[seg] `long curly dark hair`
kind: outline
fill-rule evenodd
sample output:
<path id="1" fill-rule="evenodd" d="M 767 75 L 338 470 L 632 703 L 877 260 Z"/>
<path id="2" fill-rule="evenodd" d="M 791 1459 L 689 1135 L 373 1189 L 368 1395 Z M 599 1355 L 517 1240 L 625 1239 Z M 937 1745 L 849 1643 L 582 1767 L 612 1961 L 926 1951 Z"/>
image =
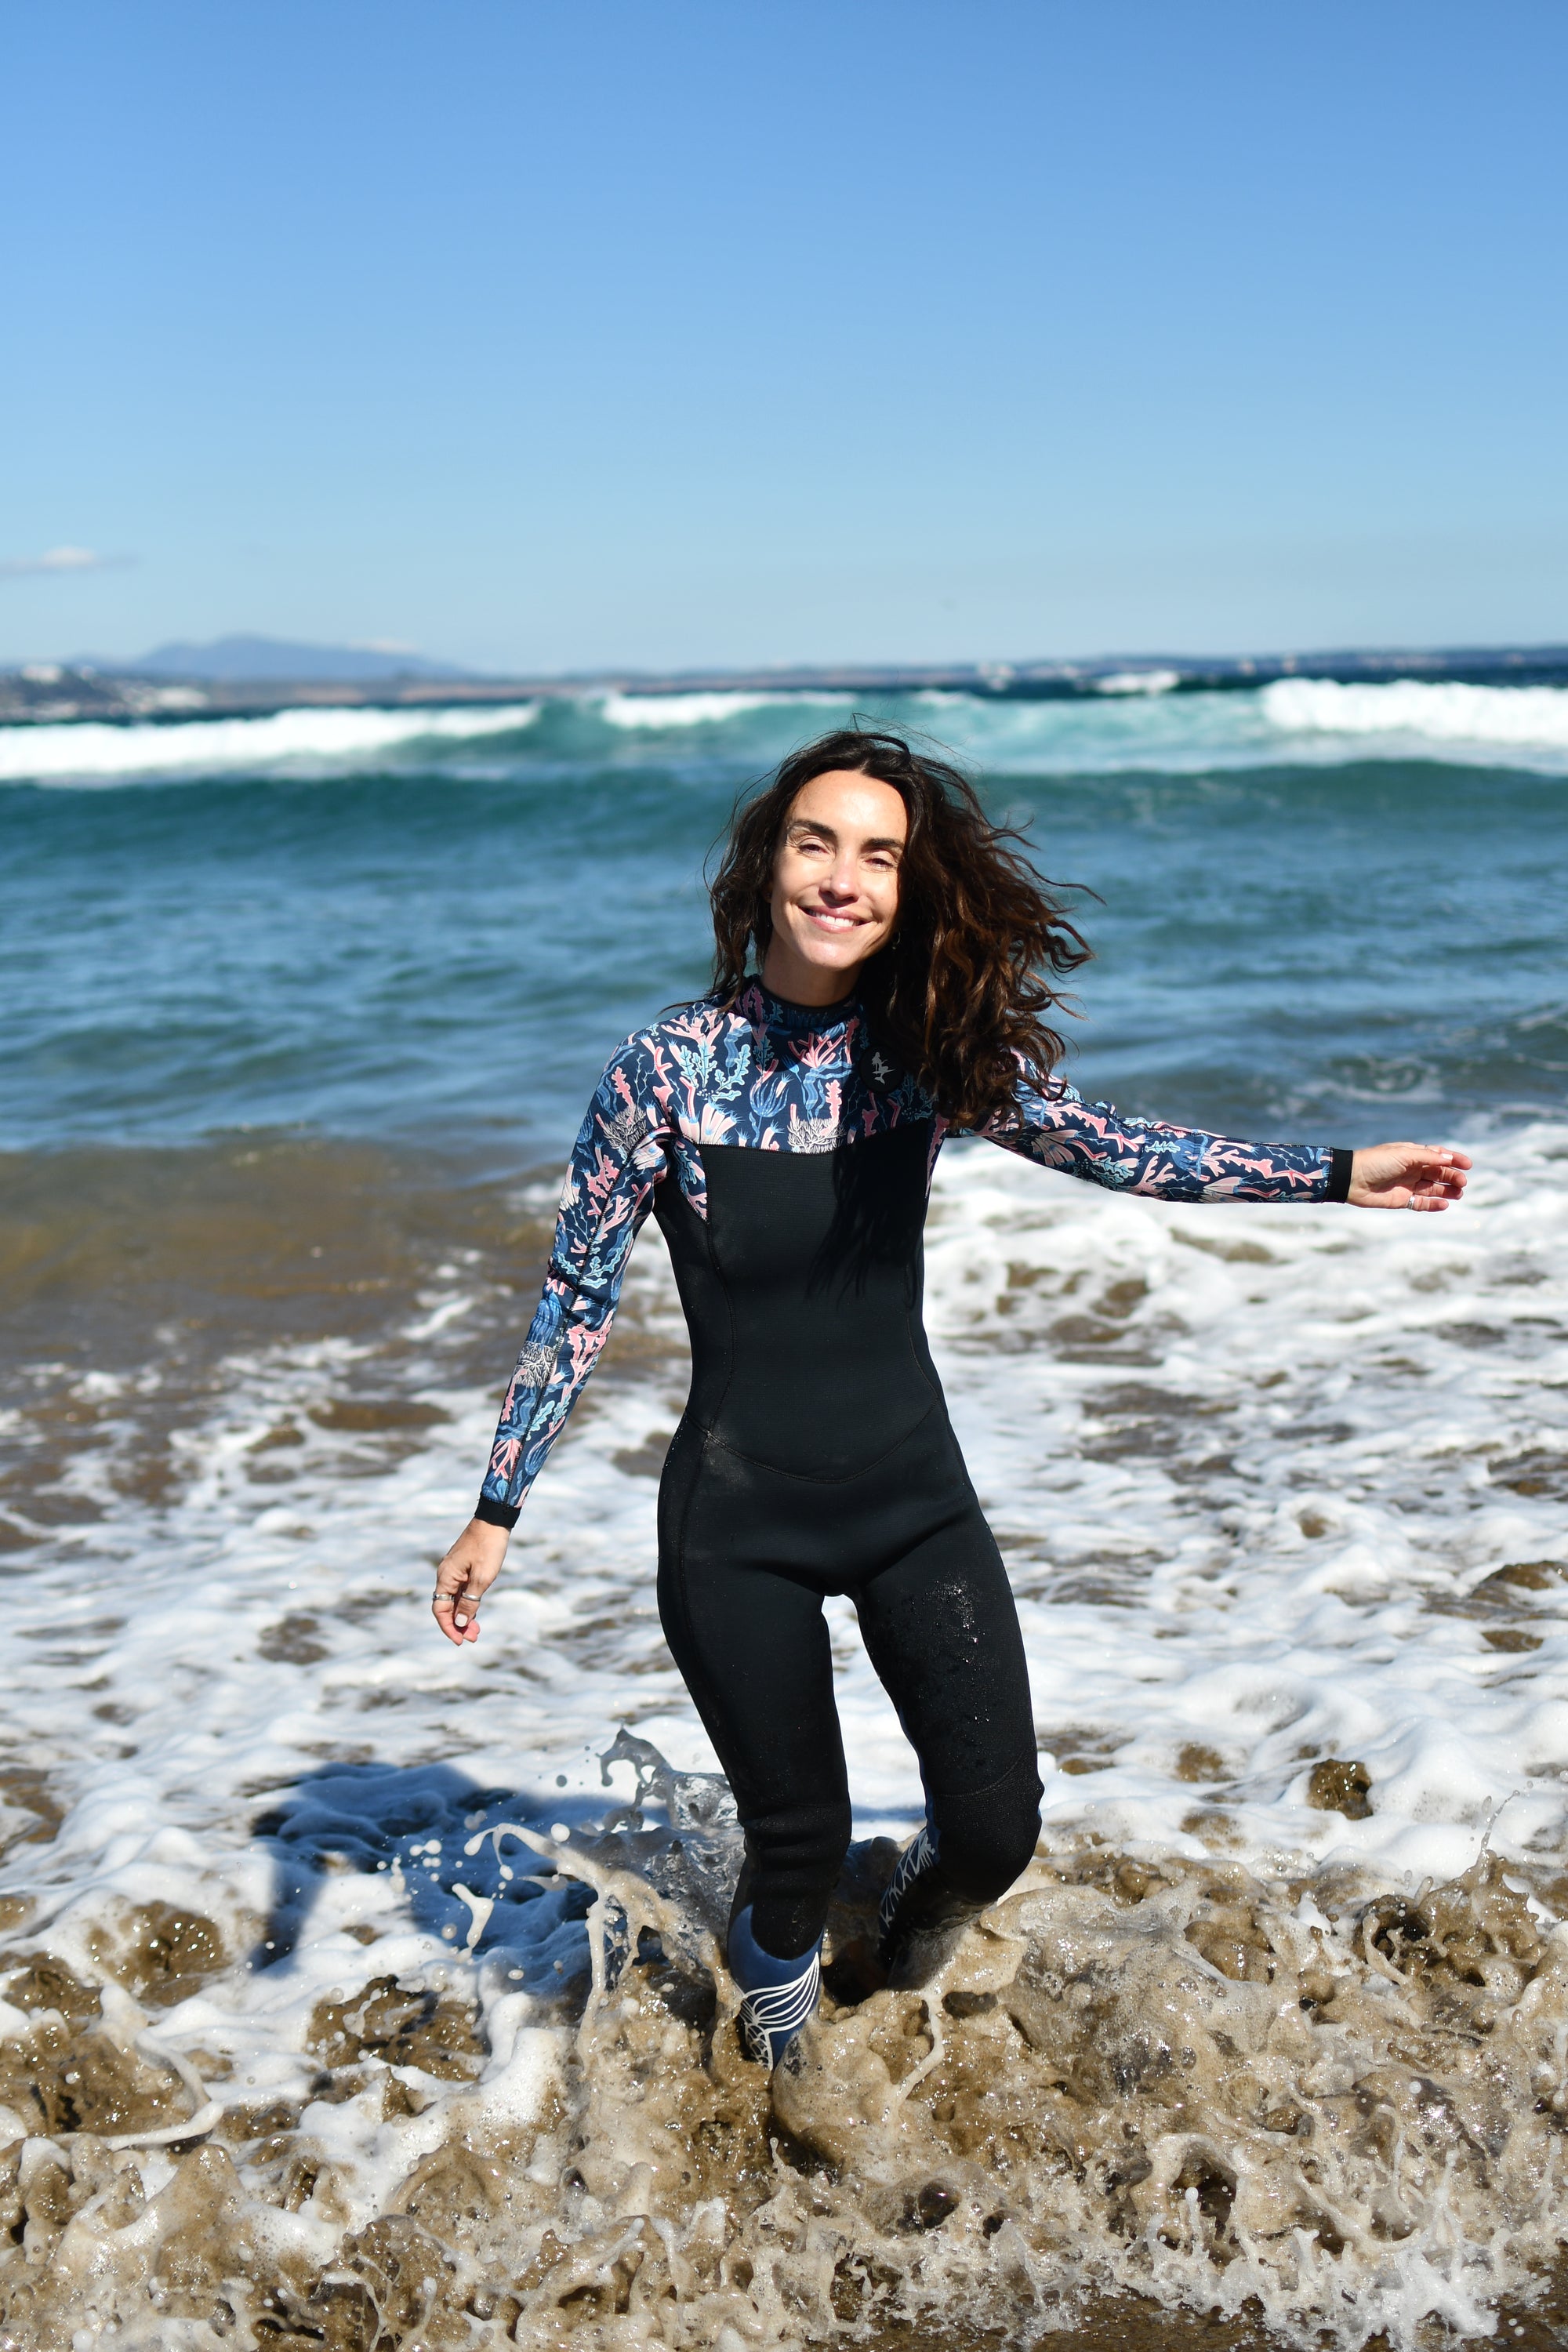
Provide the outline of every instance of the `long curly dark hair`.
<path id="1" fill-rule="evenodd" d="M 875 1044 L 925 1088 L 943 1113 L 958 1126 L 975 1128 L 1015 1098 L 1021 1063 L 1042 1084 L 1066 1052 L 1064 1039 L 1044 1017 L 1063 1003 L 1054 982 L 1083 964 L 1091 952 L 1056 892 L 1022 854 L 1025 835 L 989 818 L 972 784 L 953 764 L 916 751 L 895 732 L 858 726 L 828 733 L 788 756 L 772 778 L 737 803 L 710 887 L 716 939 L 714 988 L 732 1002 L 746 982 L 751 946 L 763 957 L 772 936 L 771 901 L 776 856 L 795 797 L 814 777 L 835 770 L 863 773 L 892 786 L 906 803 L 908 835 L 900 871 L 900 908 L 895 936 L 858 971 L 858 992 Z"/>

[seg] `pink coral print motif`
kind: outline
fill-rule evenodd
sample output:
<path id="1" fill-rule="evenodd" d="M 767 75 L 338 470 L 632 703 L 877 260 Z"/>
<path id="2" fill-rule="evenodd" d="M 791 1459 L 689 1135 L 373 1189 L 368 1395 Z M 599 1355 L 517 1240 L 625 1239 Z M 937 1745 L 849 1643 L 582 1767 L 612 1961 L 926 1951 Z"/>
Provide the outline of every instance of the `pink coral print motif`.
<path id="1" fill-rule="evenodd" d="M 871 1045 L 858 1005 L 808 1010 L 773 998 L 753 980 L 730 1007 L 712 996 L 677 1009 L 617 1048 L 595 1092 L 571 1157 L 544 1288 L 505 1398 L 480 1503 L 510 1522 L 570 1413 L 608 1336 L 631 1250 L 660 1182 L 672 1179 L 694 1213 L 707 1215 L 703 1144 L 819 1154 L 853 1146 L 912 1121 L 930 1125 L 931 1166 L 950 1127 L 915 1081 L 902 1075 Z M 1326 1197 L 1331 1155 L 1326 1147 L 1246 1143 L 1122 1114 L 1054 1080 L 1042 1086 L 1021 1067 L 1014 1103 L 978 1131 L 989 1140 L 1040 1164 L 1113 1189 L 1171 1201 L 1315 1202 Z"/>

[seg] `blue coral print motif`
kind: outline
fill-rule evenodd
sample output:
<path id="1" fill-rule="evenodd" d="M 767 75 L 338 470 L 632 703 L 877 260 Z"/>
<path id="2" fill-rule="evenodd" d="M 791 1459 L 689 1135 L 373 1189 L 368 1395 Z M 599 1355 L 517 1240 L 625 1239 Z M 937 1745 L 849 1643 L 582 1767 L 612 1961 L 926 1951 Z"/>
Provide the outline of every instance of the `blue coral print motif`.
<path id="1" fill-rule="evenodd" d="M 631 1251 L 660 1182 L 672 1180 L 697 1215 L 706 1216 L 705 1143 L 816 1154 L 852 1145 L 913 1120 L 931 1123 L 931 1164 L 951 1128 L 920 1087 L 874 1052 L 858 1005 L 813 1010 L 782 1003 L 753 980 L 730 1006 L 713 995 L 680 1008 L 627 1039 L 611 1058 L 591 1102 L 571 1157 L 544 1288 L 503 1402 L 480 1503 L 510 1523 L 561 1432 L 608 1336 Z M 1250 1144 L 1121 1114 L 1055 1080 L 1041 1086 L 1022 1069 L 1015 1102 L 976 1131 L 1018 1155 L 1111 1189 L 1176 1202 L 1323 1200 L 1331 1157 L 1326 1147 Z"/>

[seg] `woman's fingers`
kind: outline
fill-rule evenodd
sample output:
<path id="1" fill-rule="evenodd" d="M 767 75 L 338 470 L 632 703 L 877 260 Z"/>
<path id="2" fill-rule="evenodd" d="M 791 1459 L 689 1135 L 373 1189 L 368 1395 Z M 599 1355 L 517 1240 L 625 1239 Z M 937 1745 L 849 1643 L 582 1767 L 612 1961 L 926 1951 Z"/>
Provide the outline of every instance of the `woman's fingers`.
<path id="1" fill-rule="evenodd" d="M 1449 1199 L 1462 1198 L 1466 1186 L 1466 1179 L 1461 1171 L 1438 1171 L 1421 1176 L 1413 1188 L 1420 1192 Z"/>
<path id="2" fill-rule="evenodd" d="M 438 1586 L 433 1597 L 432 1607 L 438 1627 L 447 1638 L 459 1645 L 468 1638 L 470 1622 L 474 1636 L 478 1632 L 477 1616 L 459 1626 L 457 1621 L 458 1594 Z"/>
<path id="3" fill-rule="evenodd" d="M 476 1589 L 466 1587 L 455 1591 L 437 1587 L 431 1604 L 437 1624 L 447 1638 L 459 1644 L 467 1641 L 477 1641 L 479 1632 L 479 1603 L 482 1597 Z"/>
<path id="4" fill-rule="evenodd" d="M 1412 1207 L 1440 1209 L 1463 1197 L 1470 1161 L 1468 1156 L 1447 1149 L 1429 1152 L 1417 1159 L 1407 1173 Z"/>

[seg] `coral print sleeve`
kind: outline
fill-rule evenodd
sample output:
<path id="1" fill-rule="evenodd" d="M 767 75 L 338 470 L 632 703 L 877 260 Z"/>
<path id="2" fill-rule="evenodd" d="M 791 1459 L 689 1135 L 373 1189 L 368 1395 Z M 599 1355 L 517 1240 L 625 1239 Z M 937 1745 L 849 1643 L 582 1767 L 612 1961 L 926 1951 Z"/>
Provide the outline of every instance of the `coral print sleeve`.
<path id="1" fill-rule="evenodd" d="M 609 1334 L 632 1245 L 651 1205 L 654 1188 L 666 1171 L 668 1143 L 655 1050 L 647 1035 L 629 1039 L 611 1060 L 594 1096 L 573 1151 L 563 1191 L 552 1255 L 542 1294 L 506 1394 L 476 1516 L 508 1528 L 515 1524 L 524 1496 L 563 1427 Z"/>
<path id="2" fill-rule="evenodd" d="M 990 1139 L 1030 1160 L 1112 1189 L 1170 1201 L 1192 1202 L 1230 1201 L 1319 1202 L 1346 1199 L 1352 1153 L 1330 1147 L 1244 1142 L 1156 1121 L 1124 1117 L 1109 1104 L 1087 1102 L 1069 1086 L 1023 1080 L 1014 1104 L 978 1130 Z"/>

